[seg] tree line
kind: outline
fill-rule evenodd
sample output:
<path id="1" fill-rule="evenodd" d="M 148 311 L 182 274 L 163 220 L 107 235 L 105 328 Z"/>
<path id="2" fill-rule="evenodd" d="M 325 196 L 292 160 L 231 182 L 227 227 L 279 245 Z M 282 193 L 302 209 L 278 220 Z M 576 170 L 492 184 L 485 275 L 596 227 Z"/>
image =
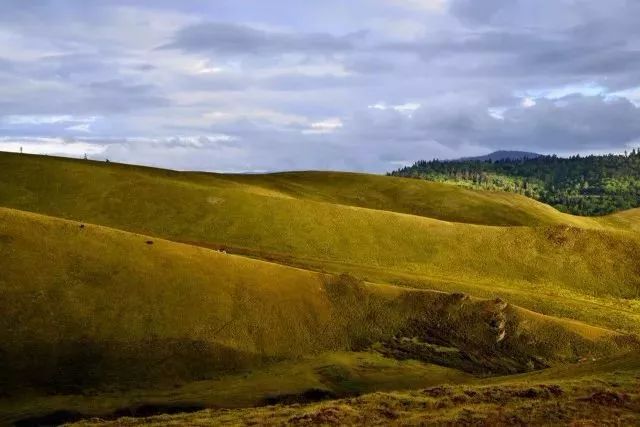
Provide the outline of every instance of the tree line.
<path id="1" fill-rule="evenodd" d="M 509 159 L 494 161 L 465 160 L 445 161 L 437 160 L 427 161 L 421 160 L 412 165 L 388 173 L 388 175 L 424 179 L 432 181 L 451 183 L 477 189 L 506 191 L 522 194 L 553 206 L 561 211 L 578 215 L 601 215 L 632 208 L 640 207 L 640 150 L 633 149 L 630 153 L 582 156 L 577 155 L 567 158 L 562 158 L 554 155 L 520 159 Z"/>

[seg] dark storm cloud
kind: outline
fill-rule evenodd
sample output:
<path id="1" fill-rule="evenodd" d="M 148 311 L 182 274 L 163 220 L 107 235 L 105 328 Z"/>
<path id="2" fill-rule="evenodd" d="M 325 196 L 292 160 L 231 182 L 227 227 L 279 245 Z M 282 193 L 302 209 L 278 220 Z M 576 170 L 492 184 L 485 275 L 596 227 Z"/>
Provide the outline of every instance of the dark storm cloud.
<path id="1" fill-rule="evenodd" d="M 503 120 L 494 120 L 485 128 L 481 127 L 481 138 L 485 143 L 496 147 L 516 145 L 520 147 L 536 146 L 550 152 L 559 149 L 566 151 L 578 151 L 586 149 L 600 149 L 610 147 L 622 147 L 640 137 L 640 109 L 625 99 L 607 99 L 602 96 L 589 96 L 574 95 L 554 100 L 538 100 L 536 105 L 528 108 L 522 107 L 506 111 Z"/>

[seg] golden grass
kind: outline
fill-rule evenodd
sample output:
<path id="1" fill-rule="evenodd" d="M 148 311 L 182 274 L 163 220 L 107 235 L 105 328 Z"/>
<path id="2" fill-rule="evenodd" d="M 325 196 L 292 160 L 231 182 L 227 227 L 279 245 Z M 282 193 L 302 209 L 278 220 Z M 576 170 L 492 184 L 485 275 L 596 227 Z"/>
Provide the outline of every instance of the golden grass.
<path id="1" fill-rule="evenodd" d="M 275 264 L 103 227 L 0 208 L 0 310 L 4 315 L 0 320 L 0 376 L 5 394 L 36 397 L 43 394 L 107 393 L 111 390 L 161 389 L 238 372 L 263 369 L 280 360 L 293 361 L 316 354 L 372 348 L 398 335 L 420 333 L 420 329 L 443 325 L 452 344 L 466 350 L 501 354 L 524 362 L 532 353 L 553 363 L 587 354 L 613 354 L 627 347 L 613 332 L 602 334 L 600 329 L 573 322 L 531 315 L 517 308 L 507 313 L 508 345 L 496 347 L 495 332 L 486 324 L 493 315 L 493 303 L 435 292 L 377 284 L 369 284 Z M 465 375 L 426 364 L 404 364 L 393 370 L 394 361 L 384 362 L 378 358 L 373 369 L 382 369 L 379 379 L 371 372 L 353 389 L 357 391 L 416 385 L 412 370 L 447 373 L 454 383 Z M 71 399 L 50 398 L 33 410 L 70 404 Z M 300 388 L 315 384 L 302 374 L 288 378 Z M 9 402 L 4 405 L 12 417 L 26 412 L 23 406 Z M 224 404 L 236 395 L 226 392 L 204 402 Z M 254 386 L 250 381 L 240 388 L 246 390 Z"/>
<path id="2" fill-rule="evenodd" d="M 551 286 L 597 297 L 636 298 L 640 293 L 640 274 L 635 259 L 640 253 L 639 234 L 613 229 L 609 221 L 564 215 L 547 206 L 517 195 L 464 190 L 457 187 L 406 179 L 358 174 L 312 172 L 249 176 L 182 173 L 145 168 L 52 158 L 2 154 L 0 160 L 3 176 L 0 186 L 0 205 L 105 225 L 126 230 L 205 245 L 222 245 L 285 255 L 305 266 L 339 264 L 343 272 L 355 271 L 363 267 L 442 280 L 499 284 L 507 288 L 535 290 L 538 286 Z M 513 218 L 512 224 L 529 224 L 537 227 L 508 227 L 480 226 L 449 221 L 475 221 L 465 213 L 486 224 L 504 224 L 504 218 Z M 402 214 L 409 211 L 423 216 Z M 451 220 L 446 222 L 425 216 Z"/>
<path id="3" fill-rule="evenodd" d="M 301 172 L 263 175 L 231 175 L 192 173 L 48 157 L 0 154 L 0 207 L 0 225 L 0 385 L 20 399 L 40 399 L 33 412 L 15 401 L 0 404 L 15 419 L 17 406 L 22 416 L 70 406 L 94 415 L 156 395 L 161 402 L 184 401 L 190 396 L 207 405 L 255 404 L 272 390 L 263 385 L 273 381 L 292 393 L 319 386 L 318 360 L 348 373 L 346 382 L 329 385 L 342 392 L 355 380 L 357 392 L 417 386 L 430 371 L 438 381 L 464 382 L 467 374 L 420 362 L 394 361 L 374 353 L 360 353 L 368 362 L 349 352 L 374 348 L 387 354 L 409 349 L 417 359 L 432 347 L 420 341 L 426 332 L 451 331 L 444 346 L 478 353 L 499 371 L 518 369 L 535 354 L 551 364 L 614 354 L 636 344 L 619 332 L 640 333 L 640 209 L 598 218 L 574 217 L 519 195 L 468 190 L 444 184 L 362 174 L 323 172 Z M 473 298 L 449 295 L 453 292 L 509 301 L 506 344 L 495 344 L 495 333 L 486 328 L 497 304 Z M 42 397 L 42 393 L 96 393 L 96 398 Z M 206 398 L 205 391 L 214 381 L 218 391 Z M 376 370 L 362 372 L 361 363 L 372 363 Z M 454 359 L 442 362 L 457 367 Z"/>
<path id="4" fill-rule="evenodd" d="M 640 372 L 640 364 L 637 355 L 624 358 L 586 363 L 573 369 L 568 378 L 565 371 L 551 369 L 542 373 L 532 373 L 504 379 L 496 379 L 479 384 L 438 386 L 414 391 L 370 394 L 355 398 L 302 405 L 280 405 L 256 408 L 225 410 L 206 410 L 191 414 L 165 415 L 148 418 L 121 418 L 115 421 L 89 420 L 72 425 L 79 427 L 97 426 L 180 425 L 204 426 L 213 425 L 429 425 L 636 425 L 640 422 L 640 390 L 637 385 L 637 376 Z"/>
<path id="5" fill-rule="evenodd" d="M 248 370 L 238 374 L 228 374 L 212 379 L 191 382 L 180 386 L 155 388 L 93 394 L 50 396 L 35 396 L 21 397 L 5 401 L 0 400 L 0 423 L 7 424 L 30 417 L 47 415 L 61 409 L 82 413 L 87 417 L 110 414 L 121 409 L 152 405 L 171 407 L 186 407 L 195 405 L 206 407 L 243 408 L 263 405 L 270 399 L 276 401 L 302 396 L 310 390 L 321 390 L 331 395 L 342 396 L 384 390 L 414 389 L 448 383 L 462 384 L 478 381 L 472 376 L 453 369 L 414 361 L 395 361 L 371 352 L 333 352 L 291 361 L 280 362 L 258 369 Z"/>

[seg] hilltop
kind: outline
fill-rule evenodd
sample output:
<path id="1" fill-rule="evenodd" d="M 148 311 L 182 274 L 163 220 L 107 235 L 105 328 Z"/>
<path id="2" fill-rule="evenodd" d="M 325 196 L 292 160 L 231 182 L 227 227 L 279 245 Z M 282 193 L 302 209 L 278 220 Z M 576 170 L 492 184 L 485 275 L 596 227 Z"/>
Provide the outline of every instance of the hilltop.
<path id="1" fill-rule="evenodd" d="M 246 175 L 172 171 L 145 167 L 44 156 L 20 155 L 0 152 L 0 168 L 3 172 L 0 190 L 0 203 L 5 206 L 34 211 L 62 217 L 100 214 L 119 218 L 130 217 L 139 212 L 143 214 L 151 207 L 133 206 L 129 203 L 144 204 L 151 199 L 161 210 L 170 202 L 181 207 L 182 215 L 197 215 L 205 208 L 230 209 L 218 203 L 229 203 L 228 196 L 241 203 L 248 200 L 261 200 L 265 208 L 288 207 L 302 200 L 305 206 L 351 206 L 409 214 L 454 222 L 490 225 L 534 225 L 563 222 L 557 210 L 519 195 L 480 192 L 456 187 L 413 180 L 398 181 L 385 176 L 339 172 L 296 172 Z"/>

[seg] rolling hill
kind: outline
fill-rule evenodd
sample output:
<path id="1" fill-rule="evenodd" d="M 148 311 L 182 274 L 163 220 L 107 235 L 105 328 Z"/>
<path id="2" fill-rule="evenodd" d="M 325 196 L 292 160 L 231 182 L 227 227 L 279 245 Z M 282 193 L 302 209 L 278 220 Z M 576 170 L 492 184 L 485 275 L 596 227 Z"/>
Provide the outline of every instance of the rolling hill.
<path id="1" fill-rule="evenodd" d="M 88 222 L 321 271 L 352 274 L 359 278 L 414 287 L 466 292 L 489 298 L 501 296 L 519 305 L 549 314 L 600 324 L 605 327 L 637 330 L 636 312 L 620 313 L 619 306 L 632 304 L 640 289 L 637 259 L 640 243 L 637 233 L 628 230 L 636 224 L 632 215 L 602 219 L 575 217 L 558 212 L 545 205 L 517 195 L 466 190 L 447 185 L 369 175 L 313 172 L 265 175 L 226 175 L 176 172 L 145 168 L 65 159 L 7 154 L 0 157 L 3 174 L 0 184 L 0 205 L 64 218 Z M 422 215 L 405 214 L 413 204 Z M 524 227 L 503 226 L 506 218 Z M 568 298 L 559 303 L 556 293 L 560 292 Z M 579 298 L 580 311 L 570 302 Z M 456 221 L 443 221 L 449 215 Z"/>
<path id="2" fill-rule="evenodd" d="M 443 384 L 474 387 L 479 378 L 512 375 L 547 368 L 558 369 L 595 358 L 599 363 L 639 349 L 634 334 L 640 333 L 640 215 L 637 210 L 596 218 L 575 217 L 520 195 L 464 189 L 446 184 L 354 173 L 310 172 L 246 175 L 179 172 L 111 163 L 0 153 L 0 308 L 5 315 L 0 321 L 0 422 L 70 421 L 89 416 L 139 415 L 215 407 L 242 407 L 340 397 L 375 391 L 427 387 Z"/>
<path id="3" fill-rule="evenodd" d="M 440 378 L 469 381 L 464 373 L 485 375 L 515 373 L 595 355 L 601 357 L 635 349 L 635 341 L 607 329 L 540 315 L 505 303 L 475 299 L 459 295 L 363 283 L 351 278 L 316 273 L 102 227 L 0 208 L 0 253 L 2 260 L 0 341 L 1 345 L 0 381 L 11 406 L 21 407 L 25 395 L 32 406 L 33 394 L 78 394 L 90 390 L 164 389 L 250 370 L 257 370 L 281 360 L 294 365 L 305 357 L 320 357 L 329 352 L 374 352 L 361 355 L 384 373 L 385 358 L 396 360 L 416 359 L 441 366 L 392 366 L 405 374 L 431 370 L 431 380 L 413 381 L 421 386 Z M 289 387 L 302 394 L 315 384 L 305 377 Z M 74 405 L 91 415 L 91 405 Z M 266 398 L 258 387 L 254 401 Z M 120 409 L 103 404 L 106 413 Z"/>

